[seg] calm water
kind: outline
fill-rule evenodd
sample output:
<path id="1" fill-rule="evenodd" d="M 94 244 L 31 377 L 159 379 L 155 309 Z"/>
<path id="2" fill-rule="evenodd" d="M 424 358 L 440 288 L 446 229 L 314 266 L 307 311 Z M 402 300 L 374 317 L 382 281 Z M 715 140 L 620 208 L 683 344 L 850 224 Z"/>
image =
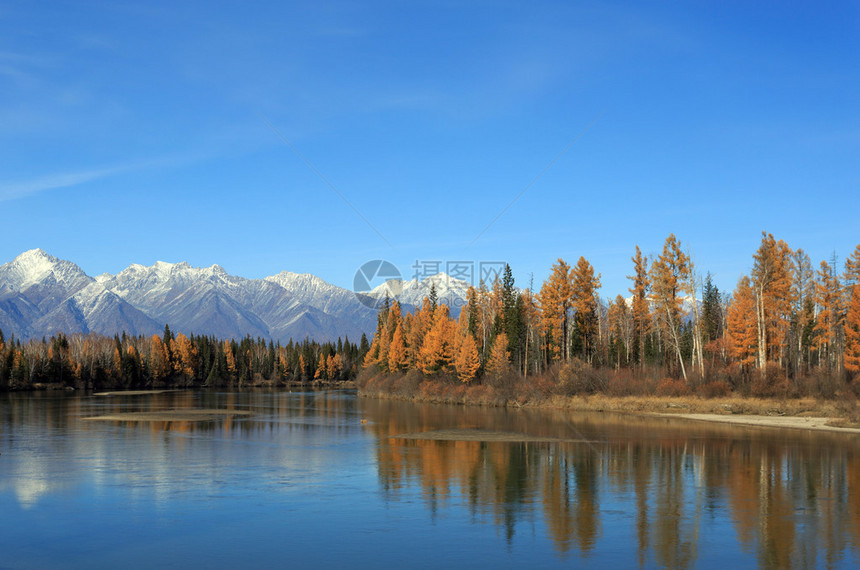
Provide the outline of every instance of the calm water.
<path id="1" fill-rule="evenodd" d="M 362 399 L 348 392 L 308 393 L 266 392 L 241 393 L 181 392 L 141 396 L 106 397 L 44 394 L 0 395 L 0 568 L 235 567 L 572 567 L 696 567 L 851 568 L 860 566 L 860 440 L 854 436 L 766 430 L 596 414 L 578 414 L 418 405 Z M 200 423 L 85 422 L 80 418 L 112 412 L 185 408 L 230 408 L 254 411 L 255 416 Z M 437 430 L 523 433 L 524 438 L 555 437 L 570 441 L 485 441 L 435 440 L 394 437 Z"/>

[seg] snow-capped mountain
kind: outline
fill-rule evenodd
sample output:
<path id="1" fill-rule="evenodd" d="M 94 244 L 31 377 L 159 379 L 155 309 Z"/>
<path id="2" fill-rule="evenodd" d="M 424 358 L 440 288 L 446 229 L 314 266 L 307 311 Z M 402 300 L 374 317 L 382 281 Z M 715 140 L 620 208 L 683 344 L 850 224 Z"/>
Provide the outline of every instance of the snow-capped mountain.
<path id="1" fill-rule="evenodd" d="M 285 341 L 308 338 L 323 341 L 345 336 L 356 342 L 363 333 L 371 334 L 376 328 L 376 311 L 362 303 L 353 292 L 330 284 L 313 275 L 285 272 L 263 279 L 249 279 L 231 275 L 218 265 L 202 268 L 193 267 L 186 262 L 176 263 L 157 262 L 150 266 L 133 264 L 115 275 L 105 274 L 92 278 L 72 262 L 57 259 L 40 250 L 30 250 L 0 267 L 0 330 L 23 339 L 48 335 L 61 331 L 68 333 L 92 331 L 108 335 L 124 332 L 135 335 L 161 333 L 166 323 L 174 330 L 189 333 L 213 335 L 222 338 L 252 336 Z"/>
<path id="2" fill-rule="evenodd" d="M 396 298 L 402 306 L 422 307 L 424 297 L 429 297 L 431 289 L 435 287 L 438 302 L 448 305 L 451 316 L 459 315 L 460 309 L 466 304 L 467 294 L 470 283 L 450 276 L 443 272 L 427 277 L 422 280 L 416 278 L 408 281 L 396 280 L 390 280 L 374 288 L 369 294 L 378 299 L 383 299 L 386 295 Z"/>
<path id="3" fill-rule="evenodd" d="M 68 332 L 95 332 L 106 334 L 123 331 L 133 334 L 147 334 L 163 329 L 158 323 L 91 278 L 79 267 L 72 262 L 61 260 L 49 255 L 40 249 L 34 249 L 23 253 L 10 262 L 0 266 L 0 328 L 7 333 L 13 333 L 20 338 L 48 335 L 61 331 Z"/>

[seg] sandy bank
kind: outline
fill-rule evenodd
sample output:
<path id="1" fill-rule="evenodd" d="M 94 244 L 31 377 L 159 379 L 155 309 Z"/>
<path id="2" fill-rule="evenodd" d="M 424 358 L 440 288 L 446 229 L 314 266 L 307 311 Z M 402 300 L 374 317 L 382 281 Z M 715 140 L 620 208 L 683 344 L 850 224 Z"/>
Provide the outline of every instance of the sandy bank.
<path id="1" fill-rule="evenodd" d="M 169 390 L 166 389 L 162 390 L 140 390 L 118 391 L 113 391 L 94 393 L 93 396 L 133 396 L 157 394 L 172 392 L 176 392 L 180 390 Z"/>
<path id="2" fill-rule="evenodd" d="M 82 418 L 83 420 L 108 421 L 128 421 L 151 422 L 176 421 L 196 422 L 209 421 L 238 416 L 252 416 L 252 412 L 246 411 L 223 409 L 195 409 L 191 410 L 170 410 L 146 412 L 138 412 L 116 413 Z"/>
<path id="3" fill-rule="evenodd" d="M 711 422 L 751 426 L 801 429 L 860 434 L 860 428 L 834 426 L 829 424 L 837 420 L 827 417 L 768 416 L 752 415 L 735 415 L 703 414 L 699 413 L 681 414 L 675 413 L 671 414 L 654 414 L 659 416 Z"/>
<path id="4" fill-rule="evenodd" d="M 536 436 L 521 433 L 476 429 L 443 429 L 424 432 L 407 433 L 389 436 L 389 439 L 441 440 L 446 441 L 468 441 L 517 443 L 522 442 L 587 442 L 587 440 L 575 439 L 570 439 Z"/>

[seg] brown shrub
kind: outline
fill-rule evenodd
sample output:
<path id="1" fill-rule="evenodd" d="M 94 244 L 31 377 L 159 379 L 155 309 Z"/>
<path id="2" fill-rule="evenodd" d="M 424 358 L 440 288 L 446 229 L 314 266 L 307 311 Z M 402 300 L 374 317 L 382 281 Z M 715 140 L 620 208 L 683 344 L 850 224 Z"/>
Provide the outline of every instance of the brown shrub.
<path id="1" fill-rule="evenodd" d="M 611 374 L 606 384 L 606 393 L 611 396 L 615 397 L 632 396 L 637 396 L 653 394 L 653 387 L 652 383 L 643 378 L 635 376 L 631 370 L 627 369 L 620 369 Z"/>
<path id="2" fill-rule="evenodd" d="M 604 390 L 607 384 L 607 376 L 605 371 L 596 371 L 589 364 L 582 361 L 577 358 L 573 358 L 558 368 L 556 394 L 567 396 L 584 393 L 592 393 Z"/>
<path id="3" fill-rule="evenodd" d="M 776 363 L 769 362 L 762 371 L 753 374 L 753 378 L 750 387 L 750 391 L 752 395 L 757 397 L 786 398 L 794 395 L 791 384 L 785 374 L 784 370 Z"/>
<path id="4" fill-rule="evenodd" d="M 393 390 L 397 393 L 404 396 L 413 397 L 418 393 L 419 387 L 424 380 L 424 375 L 419 371 L 411 368 L 405 375 L 399 376 L 394 380 Z"/>
<path id="5" fill-rule="evenodd" d="M 657 383 L 656 390 L 657 395 L 662 396 L 680 397 L 689 395 L 691 394 L 691 390 L 688 384 L 682 380 L 678 379 L 666 378 Z"/>
<path id="6" fill-rule="evenodd" d="M 712 380 L 699 386 L 696 391 L 699 395 L 705 398 L 720 398 L 729 396 L 732 391 L 730 384 L 724 380 Z"/>

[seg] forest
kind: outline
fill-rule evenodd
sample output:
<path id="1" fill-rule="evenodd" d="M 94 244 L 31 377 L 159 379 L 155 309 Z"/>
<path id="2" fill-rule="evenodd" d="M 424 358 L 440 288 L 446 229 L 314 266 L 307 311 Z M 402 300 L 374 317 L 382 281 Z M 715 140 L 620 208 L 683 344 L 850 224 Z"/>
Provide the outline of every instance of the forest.
<path id="1" fill-rule="evenodd" d="M 285 346 L 260 338 L 220 340 L 210 336 L 186 336 L 180 332 L 175 334 L 165 325 L 164 334 L 150 337 L 121 335 L 110 337 L 96 334 L 54 335 L 47 339 L 22 342 L 12 337 L 7 340 L 0 330 L 0 390 L 18 390 L 48 388 L 102 389 L 185 388 L 208 386 L 276 386 L 332 383 L 354 378 L 369 344 L 364 334 L 358 346 L 345 338 L 336 342 L 319 343 L 307 339 L 297 343 L 291 341 Z"/>
<path id="2" fill-rule="evenodd" d="M 492 390 L 534 390 L 557 394 L 670 395 L 797 397 L 835 398 L 860 391 L 860 244 L 839 269 L 837 258 L 821 261 L 816 271 L 809 256 L 764 231 L 749 274 L 741 277 L 731 295 L 720 292 L 709 274 L 702 275 L 677 237 L 669 235 L 660 254 L 648 259 L 637 245 L 631 259 L 630 296 L 604 300 L 599 297 L 600 275 L 583 256 L 573 266 L 559 258 L 538 291 L 516 288 L 509 265 L 500 280 L 468 289 L 467 302 L 455 320 L 433 290 L 421 307 L 404 316 L 396 300 L 384 306 L 378 316 L 378 326 L 363 364 L 369 370 L 359 378 L 360 387 L 379 386 L 392 377 L 407 377 L 412 389 L 425 380 L 482 384 Z"/>

